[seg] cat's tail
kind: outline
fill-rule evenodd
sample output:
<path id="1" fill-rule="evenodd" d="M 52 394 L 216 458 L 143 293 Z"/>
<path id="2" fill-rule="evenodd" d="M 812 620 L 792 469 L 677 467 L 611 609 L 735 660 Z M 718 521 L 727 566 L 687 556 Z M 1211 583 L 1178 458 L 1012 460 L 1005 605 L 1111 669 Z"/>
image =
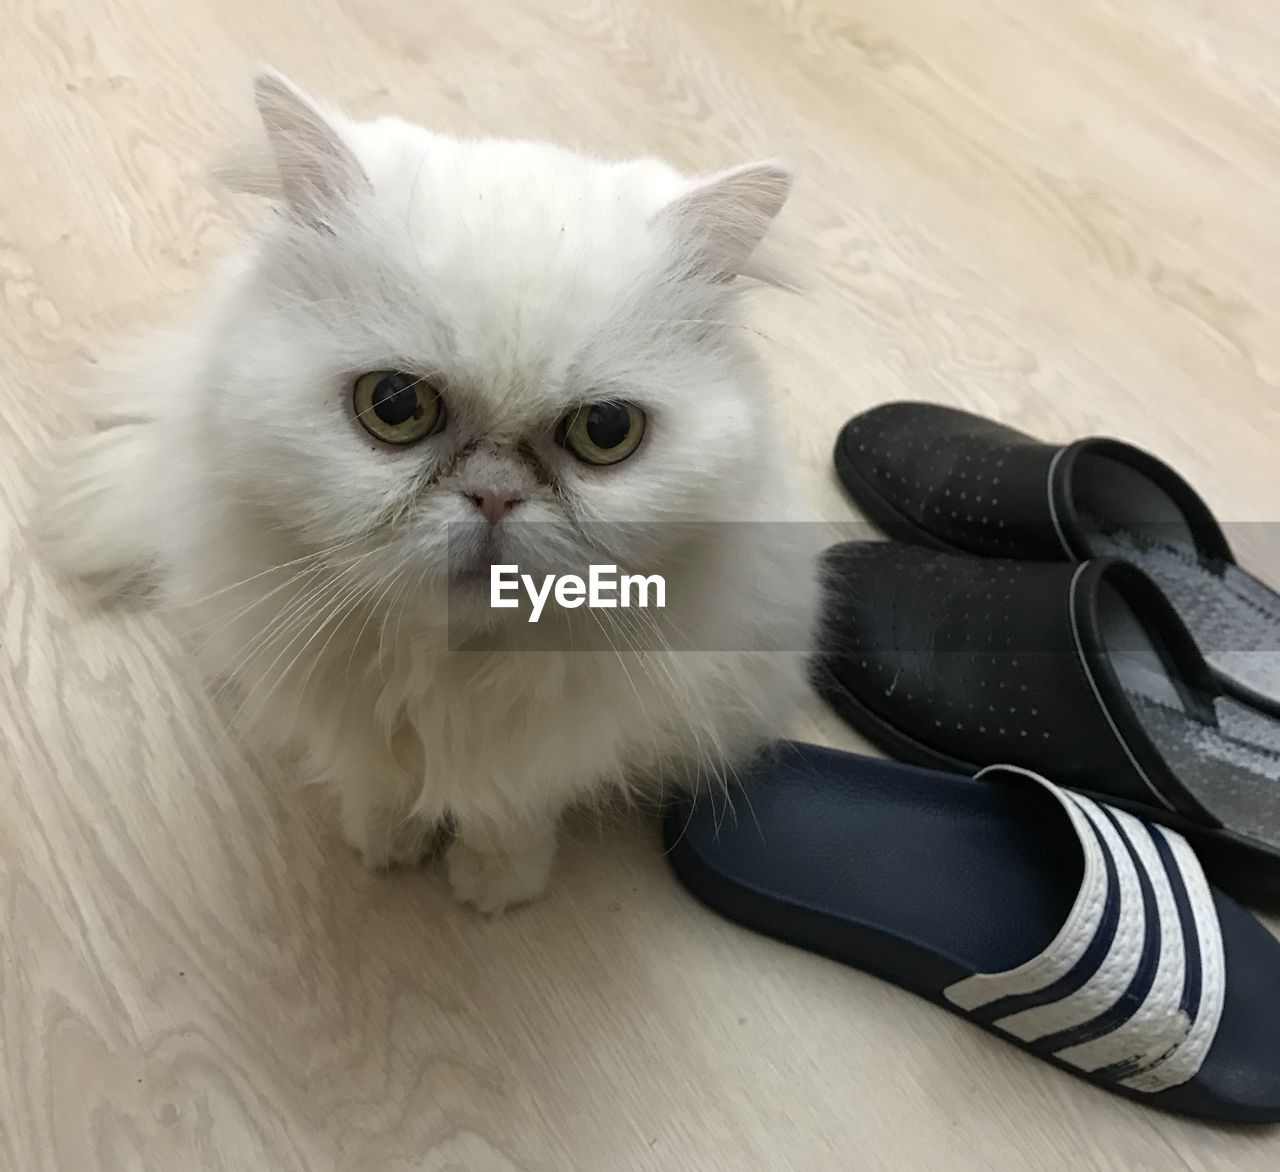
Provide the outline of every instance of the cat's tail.
<path id="1" fill-rule="evenodd" d="M 56 454 L 35 514 L 34 532 L 50 562 L 69 575 L 96 581 L 109 591 L 145 579 L 157 558 L 157 541 L 165 495 L 162 450 L 162 382 L 156 378 L 156 350 L 139 347 L 120 356 L 80 399 L 84 417 L 93 421 L 94 431 L 67 441 Z"/>
<path id="2" fill-rule="evenodd" d="M 37 533 L 50 560 L 68 575 L 99 580 L 111 587 L 143 578 L 155 558 L 148 536 L 153 532 L 156 487 L 144 470 L 152 464 L 151 421 L 116 423 L 64 446 L 37 519 Z"/>

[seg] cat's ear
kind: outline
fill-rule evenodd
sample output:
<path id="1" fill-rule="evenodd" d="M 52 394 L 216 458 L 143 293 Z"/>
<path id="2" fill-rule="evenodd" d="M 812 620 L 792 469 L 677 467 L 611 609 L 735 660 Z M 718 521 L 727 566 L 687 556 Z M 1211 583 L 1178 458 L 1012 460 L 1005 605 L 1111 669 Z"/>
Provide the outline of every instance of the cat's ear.
<path id="1" fill-rule="evenodd" d="M 294 216 L 305 222 L 320 225 L 328 224 L 333 214 L 369 188 L 369 182 L 357 158 L 326 114 L 305 94 L 277 72 L 263 68 L 253 80 L 254 100 L 265 131 L 266 150 L 246 151 L 225 160 L 217 169 L 217 177 L 230 188 L 280 199 Z"/>
<path id="2" fill-rule="evenodd" d="M 696 268 L 713 273 L 719 279 L 726 280 L 745 272 L 752 254 L 761 242 L 787 199 L 794 178 L 791 169 L 779 161 L 762 161 L 741 165 L 696 181 L 693 187 L 665 207 L 659 215 L 673 225 L 695 251 L 693 261 Z"/>

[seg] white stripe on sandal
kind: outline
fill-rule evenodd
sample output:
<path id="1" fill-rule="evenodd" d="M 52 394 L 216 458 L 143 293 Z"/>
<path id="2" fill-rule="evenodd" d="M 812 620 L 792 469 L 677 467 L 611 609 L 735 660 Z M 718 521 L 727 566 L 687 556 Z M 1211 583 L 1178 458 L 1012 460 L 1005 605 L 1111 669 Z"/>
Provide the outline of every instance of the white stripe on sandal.
<path id="1" fill-rule="evenodd" d="M 982 772 L 1033 782 L 1052 794 L 1069 818 L 1083 853 L 1083 873 L 1079 891 L 1062 929 L 1042 953 L 1012 970 L 966 977 L 943 991 L 949 1001 L 978 1021 L 1017 1038 L 1029 1047 L 1104 1080 L 1152 1094 L 1193 1077 L 1211 1046 L 1221 1014 L 1225 985 L 1222 942 L 1211 894 L 1197 859 L 1181 836 L 1059 788 L 1031 771 L 998 765 Z"/>

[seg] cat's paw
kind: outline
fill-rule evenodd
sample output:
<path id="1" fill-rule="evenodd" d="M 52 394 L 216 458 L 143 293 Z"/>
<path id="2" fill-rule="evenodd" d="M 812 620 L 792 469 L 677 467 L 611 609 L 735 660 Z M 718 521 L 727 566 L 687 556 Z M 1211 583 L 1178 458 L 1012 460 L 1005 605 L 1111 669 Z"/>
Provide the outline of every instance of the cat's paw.
<path id="1" fill-rule="evenodd" d="M 341 824 L 342 836 L 347 845 L 359 854 L 365 866 L 373 872 L 385 872 L 400 866 L 418 865 L 429 852 L 432 836 L 419 821 L 401 818 L 394 821 L 369 816 L 366 811 L 352 817 L 345 811 Z"/>
<path id="2" fill-rule="evenodd" d="M 448 849 L 446 860 L 447 877 L 454 896 L 462 902 L 487 915 L 495 915 L 512 906 L 532 901 L 545 890 L 550 874 L 554 851 L 552 846 L 541 844 L 532 848 L 510 852 L 489 852 L 478 850 L 459 838 Z"/>

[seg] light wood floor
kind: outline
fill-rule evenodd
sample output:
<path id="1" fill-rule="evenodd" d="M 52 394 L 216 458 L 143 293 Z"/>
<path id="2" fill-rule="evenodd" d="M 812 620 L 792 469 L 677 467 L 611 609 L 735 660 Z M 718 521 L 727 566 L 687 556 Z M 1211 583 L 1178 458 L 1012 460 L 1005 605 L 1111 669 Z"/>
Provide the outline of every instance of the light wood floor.
<path id="1" fill-rule="evenodd" d="M 488 0 L 8 0 L 0 10 L 0 1153 L 5 1170 L 450 1170 L 1277 1169 L 1280 1133 L 1219 1130 L 1160 1116 L 1091 1089 L 889 986 L 718 922 L 674 885 L 647 822 L 577 826 L 548 899 L 494 923 L 460 911 L 431 872 L 376 879 L 364 873 L 281 765 L 259 763 L 227 740 L 174 640 L 146 613 L 97 609 L 35 564 L 24 526 L 51 439 L 77 426 L 61 397 L 123 329 L 171 318 L 231 236 L 226 207 L 201 181 L 206 162 L 250 120 L 244 84 L 252 59 L 265 58 L 362 115 L 393 110 L 454 131 L 552 137 L 611 153 L 658 151 L 691 170 L 781 150 L 803 171 L 788 217 L 812 291 L 762 305 L 759 322 L 815 498 L 831 519 L 851 517 L 828 465 L 833 436 L 848 414 L 882 400 L 910 395 L 967 405 L 1061 439 L 1101 430 L 1146 444 L 1184 470 L 1226 520 L 1275 520 L 1280 487 L 1280 7 L 1268 0 Z M 1244 554 L 1280 567 L 1257 526 L 1236 535 Z M 805 734 L 854 745 L 814 704 Z"/>

